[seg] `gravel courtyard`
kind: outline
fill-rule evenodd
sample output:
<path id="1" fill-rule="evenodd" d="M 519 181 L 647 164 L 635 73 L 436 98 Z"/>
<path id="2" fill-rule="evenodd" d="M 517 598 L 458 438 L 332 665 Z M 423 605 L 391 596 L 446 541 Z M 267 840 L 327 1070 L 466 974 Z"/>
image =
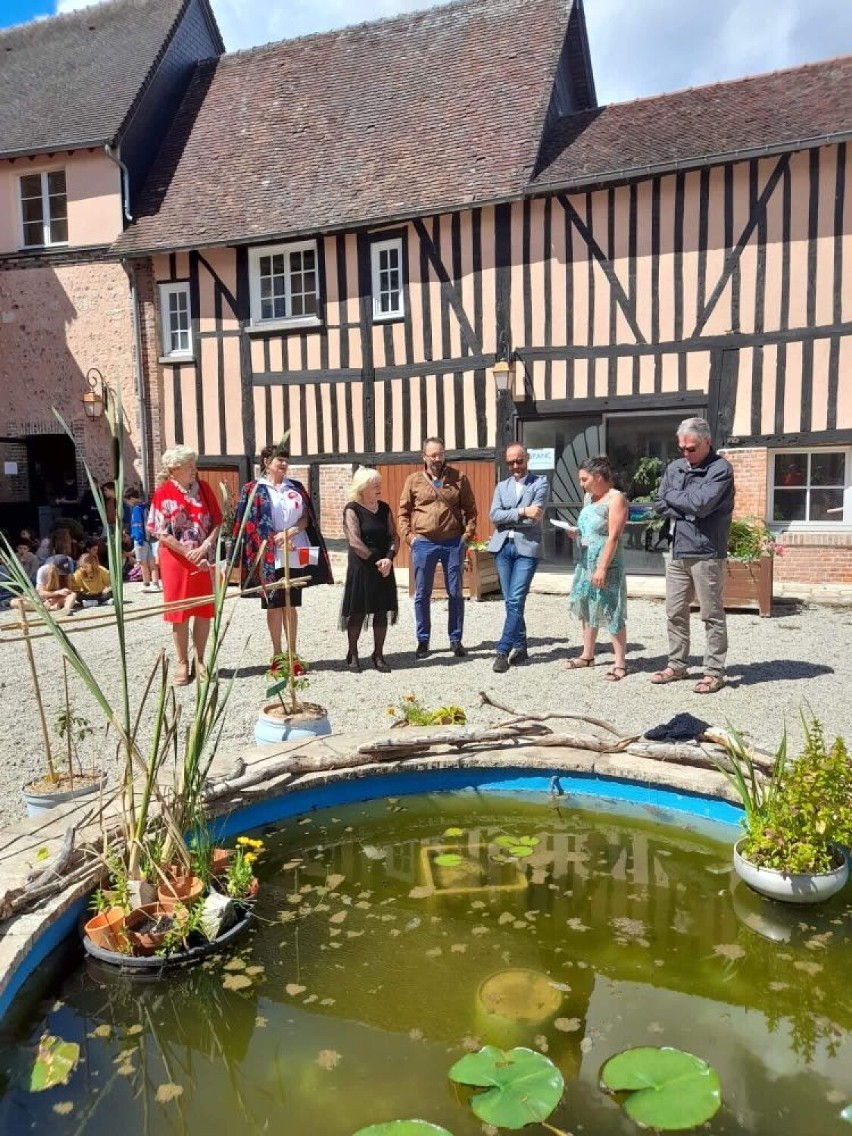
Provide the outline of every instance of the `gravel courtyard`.
<path id="1" fill-rule="evenodd" d="M 345 668 L 345 636 L 336 628 L 342 586 L 309 589 L 302 608 L 299 649 L 313 670 L 308 698 L 327 706 L 335 731 L 380 729 L 388 720 L 386 710 L 410 690 L 430 707 L 453 702 L 464 707 L 472 724 L 494 724 L 500 717 L 493 709 L 479 706 L 478 692 L 484 689 L 510 706 L 538 712 L 553 709 L 603 717 L 624 731 L 641 732 L 685 710 L 716 724 L 732 723 L 767 748 L 775 748 L 786 722 L 792 742 L 800 740 L 799 709 L 806 705 L 822 720 L 829 734 L 842 733 L 852 738 L 852 608 L 778 606 L 771 620 L 747 613 L 730 615 L 729 686 L 712 697 L 693 694 L 691 682 L 652 687 L 648 675 L 665 663 L 665 615 L 660 601 L 635 599 L 628 602 L 629 676 L 617 684 L 603 680 L 612 659 L 607 636 L 602 635 L 596 668 L 566 673 L 561 660 L 578 651 L 579 627 L 568 613 L 566 597 L 533 593 L 527 606 L 532 662 L 503 675 L 492 674 L 493 644 L 501 626 L 503 606 L 499 598 L 466 605 L 466 659 L 452 659 L 446 647 L 446 603 L 435 602 L 433 616 L 433 655 L 415 665 L 412 601 L 400 591 L 400 622 L 389 631 L 385 654 L 393 673 L 384 676 L 369 667 L 370 639 L 362 638 L 363 673 L 354 675 Z M 4 723 L 0 744 L 0 829 L 25 813 L 19 788 L 44 770 L 41 735 L 24 646 L 0 641 L 0 702 Z M 255 718 L 265 690 L 263 674 L 269 651 L 264 620 L 257 601 L 234 599 L 227 604 L 234 614 L 224 652 L 225 674 L 239 668 L 227 716 L 225 745 L 251 744 Z M 170 646 L 170 633 L 159 617 L 129 623 L 130 669 L 137 692 L 161 648 Z M 109 692 L 117 692 L 115 631 L 110 626 L 75 635 L 73 639 Z M 51 723 L 63 706 L 59 650 L 51 638 L 33 644 Z M 160 596 L 141 593 L 137 585 L 128 585 L 129 613 L 160 606 Z M 98 709 L 73 680 L 72 699 L 75 709 L 99 725 Z M 704 630 L 693 617 L 695 677 L 699 675 Z M 109 766 L 113 763 L 100 732 L 95 744 Z M 188 709 L 194 698 L 193 687 L 177 690 Z M 81 624 L 90 613 L 79 613 L 73 619 Z"/>

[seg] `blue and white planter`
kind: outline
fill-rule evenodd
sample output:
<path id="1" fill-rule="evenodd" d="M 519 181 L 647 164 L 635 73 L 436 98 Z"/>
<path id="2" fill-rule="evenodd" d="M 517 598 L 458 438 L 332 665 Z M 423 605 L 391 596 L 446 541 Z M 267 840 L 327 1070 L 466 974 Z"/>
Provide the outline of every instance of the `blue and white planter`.
<path id="1" fill-rule="evenodd" d="M 106 773 L 102 773 L 99 780 L 89 781 L 82 783 L 82 777 L 78 778 L 74 788 L 65 790 L 59 790 L 52 792 L 34 792 L 32 785 L 23 787 L 22 794 L 27 810 L 27 815 L 31 817 L 37 817 L 62 804 L 80 797 L 96 794 L 100 792 L 106 783 L 107 777 Z"/>
<path id="2" fill-rule="evenodd" d="M 259 744 L 268 743 L 279 743 L 284 741 L 331 735 L 332 729 L 324 707 L 310 703 L 304 703 L 300 712 L 293 714 L 284 714 L 279 703 L 268 703 L 259 712 L 254 734 L 255 741 Z"/>

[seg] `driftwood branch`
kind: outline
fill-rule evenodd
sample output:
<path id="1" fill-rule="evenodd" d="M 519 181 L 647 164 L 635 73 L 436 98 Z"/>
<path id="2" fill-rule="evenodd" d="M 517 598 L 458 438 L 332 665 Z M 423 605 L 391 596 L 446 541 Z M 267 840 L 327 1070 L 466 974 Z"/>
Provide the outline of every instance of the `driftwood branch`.
<path id="1" fill-rule="evenodd" d="M 483 705 L 488 705 L 511 715 L 511 720 L 501 724 L 505 726 L 531 721 L 545 722 L 551 719 L 574 720 L 599 727 L 619 738 L 637 737 L 640 735 L 626 735 L 619 731 L 610 723 L 594 717 L 554 711 L 541 714 L 535 714 L 523 713 L 499 703 L 484 691 L 479 691 L 479 697 Z"/>

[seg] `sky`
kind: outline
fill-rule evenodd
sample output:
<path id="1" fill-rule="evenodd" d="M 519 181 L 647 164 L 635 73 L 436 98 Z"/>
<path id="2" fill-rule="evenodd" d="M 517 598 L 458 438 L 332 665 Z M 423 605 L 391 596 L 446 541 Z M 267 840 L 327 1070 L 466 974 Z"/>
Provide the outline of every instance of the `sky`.
<path id="1" fill-rule="evenodd" d="M 598 100 L 605 104 L 762 72 L 852 53 L 852 4 L 845 0 L 596 0 L 584 0 Z M 228 51 L 431 6 L 422 0 L 211 0 Z M 87 0 L 0 0 L 0 27 L 88 5 Z"/>

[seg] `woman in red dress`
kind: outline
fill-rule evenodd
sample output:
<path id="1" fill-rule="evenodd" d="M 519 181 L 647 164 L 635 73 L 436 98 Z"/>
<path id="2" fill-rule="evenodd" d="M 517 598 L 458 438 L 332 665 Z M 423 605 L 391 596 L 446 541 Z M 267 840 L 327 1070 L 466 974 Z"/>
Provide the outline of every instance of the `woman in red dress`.
<path id="1" fill-rule="evenodd" d="M 188 447 L 180 445 L 165 452 L 161 458 L 162 469 L 149 511 L 148 529 L 154 539 L 160 541 L 160 568 L 164 604 L 200 598 L 207 602 L 177 610 L 165 609 L 164 618 L 172 627 L 177 666 L 174 683 L 180 686 L 188 684 L 192 676 L 189 660 L 189 620 L 193 617 L 192 637 L 196 666 L 200 677 L 204 676 L 204 655 L 214 609 L 211 597 L 214 589 L 212 563 L 215 559 L 216 540 L 222 517 L 221 510 L 212 490 L 197 478 L 197 453 Z"/>

